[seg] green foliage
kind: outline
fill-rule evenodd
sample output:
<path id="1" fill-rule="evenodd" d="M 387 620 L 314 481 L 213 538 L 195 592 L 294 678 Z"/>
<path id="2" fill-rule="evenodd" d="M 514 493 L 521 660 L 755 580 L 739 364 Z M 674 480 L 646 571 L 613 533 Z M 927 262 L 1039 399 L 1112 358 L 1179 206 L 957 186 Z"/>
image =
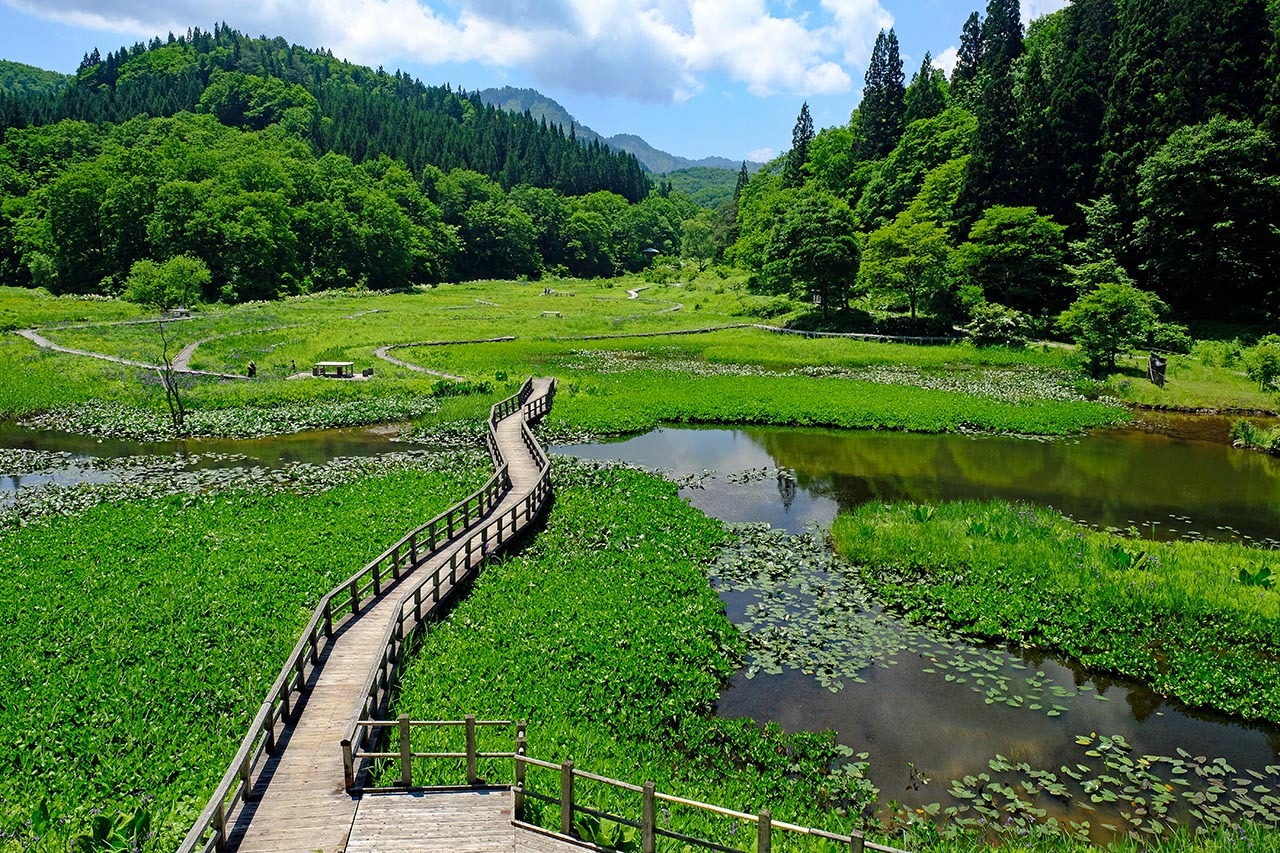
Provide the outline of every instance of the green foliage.
<path id="1" fill-rule="evenodd" d="M 804 182 L 804 168 L 807 161 L 809 147 L 815 136 L 815 130 L 807 101 L 802 106 L 792 133 L 792 147 L 786 156 L 785 167 L 783 173 L 783 186 L 789 188 L 799 188 Z"/>
<path id="2" fill-rule="evenodd" d="M 480 471 L 455 467 L 434 472 L 420 469 L 367 477 L 326 489 L 275 488 L 212 494 L 181 494 L 141 501 L 108 500 L 83 511 L 0 531 L 0 565 L 8 582 L 0 599 L 0 619 L 24 641 L 0 654 L 0 676 L 21 702 L 7 703 L 0 715 L 0 732 L 10 747 L 11 769 L 0 782 L 0 832 L 21 839 L 33 809 L 46 815 L 47 826 L 33 831 L 66 850 L 69 839 L 76 849 L 118 849 L 174 850 L 226 767 L 318 597 L 404 533 L 474 487 Z M 316 524 L 317 518 L 342 518 L 341 524 Z"/>
<path id="3" fill-rule="evenodd" d="M 877 167 L 857 203 L 856 218 L 861 227 L 878 227 L 886 224 L 907 207 L 922 189 L 928 173 L 942 165 L 964 155 L 969 150 L 977 120 L 965 110 L 953 107 L 935 117 L 914 122 L 908 126 L 895 147 Z M 953 201 L 934 217 L 947 218 L 951 212 Z"/>
<path id="4" fill-rule="evenodd" d="M 1077 299 L 1058 319 L 1059 327 L 1075 341 L 1087 358 L 1095 374 L 1104 369 L 1115 369 L 1117 356 L 1147 342 L 1153 334 L 1160 314 L 1165 307 L 1159 297 L 1123 282 L 1104 283 Z"/>
<path id="5" fill-rule="evenodd" d="M 188 255 L 179 255 L 161 264 L 148 260 L 137 261 L 131 267 L 123 296 L 128 301 L 162 310 L 196 304 L 211 280 L 210 272 L 204 262 Z"/>
<path id="6" fill-rule="evenodd" d="M 0 59 L 0 95 L 17 96 L 32 94 L 54 94 L 70 83 L 67 75 L 41 69 L 21 63 Z"/>
<path id="7" fill-rule="evenodd" d="M 948 89 L 945 71 L 933 66 L 931 53 L 926 51 L 919 70 L 915 73 L 905 93 L 905 108 L 904 121 L 907 126 L 918 120 L 930 119 L 938 115 L 946 109 L 948 102 Z"/>
<path id="8" fill-rule="evenodd" d="M 905 125 L 906 103 L 905 80 L 896 32 L 891 28 L 887 33 L 883 30 L 879 31 L 867 68 L 862 98 L 858 108 L 860 118 L 861 144 L 856 156 L 860 159 L 878 159 L 884 157 L 897 146 Z"/>
<path id="9" fill-rule="evenodd" d="M 1140 542 L 1110 533 L 1092 533 L 1049 510 L 995 502 L 943 504 L 926 521 L 914 517 L 912 505 L 869 504 L 838 518 L 832 532 L 841 555 L 868 567 L 867 579 L 888 602 L 919 619 L 951 626 L 967 634 L 1065 652 L 1091 668 L 1134 677 L 1186 702 L 1252 718 L 1280 720 L 1280 644 L 1280 593 L 1271 588 L 1242 586 L 1239 573 L 1241 566 L 1271 565 L 1267 553 L 1233 544 Z"/>
<path id="10" fill-rule="evenodd" d="M 1241 360 L 1250 379 L 1257 383 L 1262 390 L 1275 390 L 1276 380 L 1280 378 L 1280 335 L 1271 334 L 1264 337 L 1241 354 Z"/>
<path id="11" fill-rule="evenodd" d="M 852 216 L 847 206 L 837 198 L 819 190 L 810 190 L 800 195 L 797 202 L 775 226 L 768 242 L 764 270 L 775 291 L 789 292 L 799 298 L 810 296 L 821 305 L 825 315 L 832 306 L 845 308 L 858 274 L 859 248 L 853 232 Z"/>
<path id="12" fill-rule="evenodd" d="M 1273 455 L 1280 455 L 1280 429 L 1268 429 L 1260 427 L 1246 420 L 1241 419 L 1234 422 L 1231 429 L 1230 435 L 1235 446 L 1259 451 Z"/>
<path id="13" fill-rule="evenodd" d="M 636 783 L 649 779 L 662 791 L 732 807 L 754 809 L 768 803 L 776 818 L 846 829 L 849 818 L 835 814 L 835 806 L 858 812 L 874 793 L 856 765 L 846 763 L 853 750 L 835 744 L 829 733 L 784 733 L 778 726 L 715 717 L 711 712 L 722 685 L 742 660 L 743 640 L 724 615 L 722 603 L 704 575 L 725 537 L 720 525 L 679 499 L 675 486 L 653 476 L 623 469 L 601 469 L 560 459 L 553 470 L 556 501 L 545 528 L 522 553 L 486 568 L 472 591 L 443 622 L 429 628 L 404 673 L 395 711 L 418 718 L 457 719 L 468 712 L 491 718 L 528 719 L 529 754 L 550 762 L 571 759 L 583 770 Z M 575 795 L 585 803 L 620 814 L 637 814 L 638 799 L 613 789 L 582 783 Z M 724 821 L 698 821 L 672 808 L 671 829 L 729 841 Z M 438 762 L 415 766 L 415 776 L 456 784 L 456 771 Z M 530 770 L 529 782 L 538 791 L 558 784 L 539 771 Z M 593 838 L 612 833 L 609 826 L 583 822 Z M 429 732 L 414 732 L 416 750 L 428 746 Z"/>
<path id="14" fill-rule="evenodd" d="M 946 286 L 946 276 L 950 254 L 946 231 L 931 220 L 917 221 L 910 212 L 904 212 L 888 225 L 875 231 L 867 238 L 859 272 L 862 288 L 874 294 L 892 293 L 906 296 L 912 319 L 916 317 L 918 306 L 926 303 Z"/>
<path id="15" fill-rule="evenodd" d="M 1025 346 L 1028 341 L 1028 319 L 1022 313 L 998 304 L 985 301 L 971 307 L 969 324 L 966 329 L 974 346 L 1009 346 L 1016 347 Z"/>
<path id="16" fill-rule="evenodd" d="M 1057 311 L 1065 306 L 1068 292 L 1064 285 L 1064 228 L 1032 208 L 995 206 L 986 210 L 969 232 L 968 241 L 958 247 L 953 256 L 955 272 L 961 282 L 980 289 L 986 299 L 1031 314 Z"/>
<path id="17" fill-rule="evenodd" d="M 1212 305 L 1218 312 L 1280 307 L 1280 295 L 1274 283 L 1274 270 L 1280 262 L 1280 237 L 1273 224 L 1280 220 L 1280 161 L 1273 138 L 1248 122 L 1232 121 L 1219 116 L 1204 124 L 1179 129 L 1139 168 L 1138 203 L 1142 217 L 1137 224 L 1136 241 L 1147 259 L 1144 269 L 1151 274 L 1157 293 L 1186 305 Z M 1204 287 L 1206 276 L 1215 281 L 1212 289 Z"/>

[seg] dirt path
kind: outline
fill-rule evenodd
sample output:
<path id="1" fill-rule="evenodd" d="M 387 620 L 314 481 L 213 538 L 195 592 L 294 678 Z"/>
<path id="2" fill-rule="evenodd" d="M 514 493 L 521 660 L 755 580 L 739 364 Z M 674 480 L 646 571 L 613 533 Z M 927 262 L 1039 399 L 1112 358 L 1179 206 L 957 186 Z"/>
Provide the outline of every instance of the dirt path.
<path id="1" fill-rule="evenodd" d="M 105 354 L 65 347 L 54 343 L 32 328 L 25 330 L 17 330 L 16 334 L 28 339 L 39 347 L 62 353 L 86 357 L 123 365 L 158 371 L 164 370 L 161 365 L 138 361 Z M 193 370 L 188 367 L 179 368 L 175 362 L 174 371 L 180 373 L 224 379 L 245 380 L 246 376 L 208 371 Z M 187 348 L 193 351 L 196 344 L 192 344 Z M 190 356 L 188 352 L 188 364 Z"/>

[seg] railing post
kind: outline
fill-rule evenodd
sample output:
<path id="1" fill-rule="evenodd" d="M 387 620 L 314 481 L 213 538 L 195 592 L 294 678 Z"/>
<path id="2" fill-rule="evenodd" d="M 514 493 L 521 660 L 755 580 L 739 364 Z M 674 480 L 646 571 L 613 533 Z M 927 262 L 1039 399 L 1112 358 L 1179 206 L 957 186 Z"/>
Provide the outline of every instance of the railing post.
<path id="1" fill-rule="evenodd" d="M 573 826 L 574 792 L 574 783 L 573 762 L 569 760 L 562 763 L 561 768 L 560 814 L 561 834 L 568 836 L 572 834 Z"/>
<path id="2" fill-rule="evenodd" d="M 239 775 L 244 787 L 243 796 L 244 801 L 248 801 L 252 799 L 251 773 L 250 755 L 246 754 L 239 769 Z"/>
<path id="3" fill-rule="evenodd" d="M 381 571 L 382 567 L 380 562 L 375 562 L 373 566 L 371 574 L 372 578 L 372 590 L 375 597 L 381 595 Z"/>
<path id="4" fill-rule="evenodd" d="M 864 853 L 865 845 L 865 839 L 861 832 L 854 830 L 851 834 L 849 841 L 849 849 L 850 853 Z"/>
<path id="5" fill-rule="evenodd" d="M 517 730 L 514 767 L 515 775 L 514 808 L 513 813 L 514 819 L 523 820 L 524 793 L 527 769 L 525 762 L 521 760 L 527 753 L 526 721 L 518 721 Z"/>
<path id="6" fill-rule="evenodd" d="M 757 853 L 771 853 L 772 826 L 771 813 L 769 809 L 763 809 L 759 812 L 758 819 L 758 830 Z"/>
<path id="7" fill-rule="evenodd" d="M 355 786 L 354 760 L 353 756 L 352 741 L 344 739 L 341 743 L 343 756 L 344 772 L 344 786 L 346 790 L 350 792 Z"/>
<path id="8" fill-rule="evenodd" d="M 268 703 L 265 722 L 264 723 L 265 739 L 265 748 L 268 755 L 274 755 L 276 746 L 274 729 L 275 721 L 274 706 Z"/>
<path id="9" fill-rule="evenodd" d="M 351 608 L 353 617 L 358 614 L 359 599 L 358 580 L 353 580 L 350 585 Z"/>
<path id="10" fill-rule="evenodd" d="M 403 714 L 398 717 L 399 730 L 400 786 L 407 788 L 412 785 L 412 763 L 410 737 L 410 718 L 408 714 Z"/>
<path id="11" fill-rule="evenodd" d="M 476 723 L 474 714 L 467 714 L 465 718 L 466 766 L 467 784 L 473 786 L 478 784 L 476 736 Z"/>
<path id="12" fill-rule="evenodd" d="M 220 853 L 226 849 L 225 806 L 223 801 L 219 798 L 213 817 L 213 827 L 216 834 L 214 845 L 214 849 Z"/>
<path id="13" fill-rule="evenodd" d="M 655 784 L 651 781 L 646 781 L 643 786 L 642 797 L 641 838 L 641 853 L 654 853 L 656 838 L 656 809 Z"/>
<path id="14" fill-rule="evenodd" d="M 333 635 L 332 597 L 326 597 L 324 611 L 324 630 L 327 638 L 332 639 Z"/>

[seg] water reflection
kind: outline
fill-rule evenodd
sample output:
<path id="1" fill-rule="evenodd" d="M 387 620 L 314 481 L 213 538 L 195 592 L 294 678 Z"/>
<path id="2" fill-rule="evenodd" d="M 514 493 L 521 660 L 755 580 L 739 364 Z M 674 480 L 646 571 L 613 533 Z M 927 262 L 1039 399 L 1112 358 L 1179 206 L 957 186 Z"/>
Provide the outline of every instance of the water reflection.
<path id="1" fill-rule="evenodd" d="M 761 522 L 796 532 L 815 524 L 826 528 L 839 510 L 873 499 L 905 499 L 920 502 L 998 498 L 1046 504 L 1097 526 L 1139 527 L 1145 535 L 1275 540 L 1280 534 L 1280 460 L 1193 438 L 1166 423 L 1159 431 L 1126 430 L 1052 441 L 1006 437 L 834 432 L 767 428 L 721 429 L 662 429 L 618 443 L 563 447 L 556 452 L 585 458 L 616 459 L 669 472 L 686 484 L 680 493 L 705 512 L 731 522 Z M 775 721 L 791 730 L 835 730 L 843 742 L 870 753 L 872 778 L 887 799 L 913 807 L 949 801 L 949 780 L 985 771 L 994 755 L 1050 770 L 1086 763 L 1102 769 L 1075 737 L 1092 733 L 1124 736 L 1136 754 L 1175 756 L 1179 747 L 1226 760 L 1239 770 L 1280 763 L 1280 729 L 1187 709 L 1138 684 L 1099 676 L 1069 663 L 1027 651 L 986 648 L 940 638 L 900 642 L 911 630 L 876 609 L 849 613 L 850 631 L 880 631 L 886 647 L 906 649 L 859 672 L 864 684 L 849 684 L 834 693 L 796 668 L 775 674 L 738 672 L 720 698 L 719 713 Z M 745 625 L 751 608 L 777 591 L 728 592 L 723 595 L 730 620 Z M 1013 686 L 1010 691 L 975 688 L 983 677 Z M 985 669 L 947 666 L 950 659 L 979 661 Z M 1063 805 L 1056 814 L 1073 819 L 1092 817 Z M 911 768 L 935 781 L 924 786 Z M 1025 698 L 1052 689 L 1048 700 Z M 1170 813 L 1186 814 L 1181 800 Z"/>

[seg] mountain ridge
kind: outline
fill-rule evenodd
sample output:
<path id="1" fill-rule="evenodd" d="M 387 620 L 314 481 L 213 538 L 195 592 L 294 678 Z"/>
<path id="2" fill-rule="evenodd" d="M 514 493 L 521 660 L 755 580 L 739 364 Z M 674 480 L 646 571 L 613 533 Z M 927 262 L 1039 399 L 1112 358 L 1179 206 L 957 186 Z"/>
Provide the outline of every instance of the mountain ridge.
<path id="1" fill-rule="evenodd" d="M 521 113 L 528 111 L 535 120 L 546 120 L 548 124 L 562 126 L 567 134 L 572 127 L 578 139 L 588 142 L 598 141 L 617 151 L 633 154 L 651 173 L 664 174 L 684 169 L 701 167 L 738 170 L 744 162 L 716 156 L 694 159 L 679 156 L 656 148 L 637 134 L 622 133 L 606 137 L 577 120 L 563 105 L 535 89 L 506 86 L 481 90 L 477 93 L 484 103 L 510 112 Z M 749 172 L 757 171 L 762 164 L 745 160 Z"/>

